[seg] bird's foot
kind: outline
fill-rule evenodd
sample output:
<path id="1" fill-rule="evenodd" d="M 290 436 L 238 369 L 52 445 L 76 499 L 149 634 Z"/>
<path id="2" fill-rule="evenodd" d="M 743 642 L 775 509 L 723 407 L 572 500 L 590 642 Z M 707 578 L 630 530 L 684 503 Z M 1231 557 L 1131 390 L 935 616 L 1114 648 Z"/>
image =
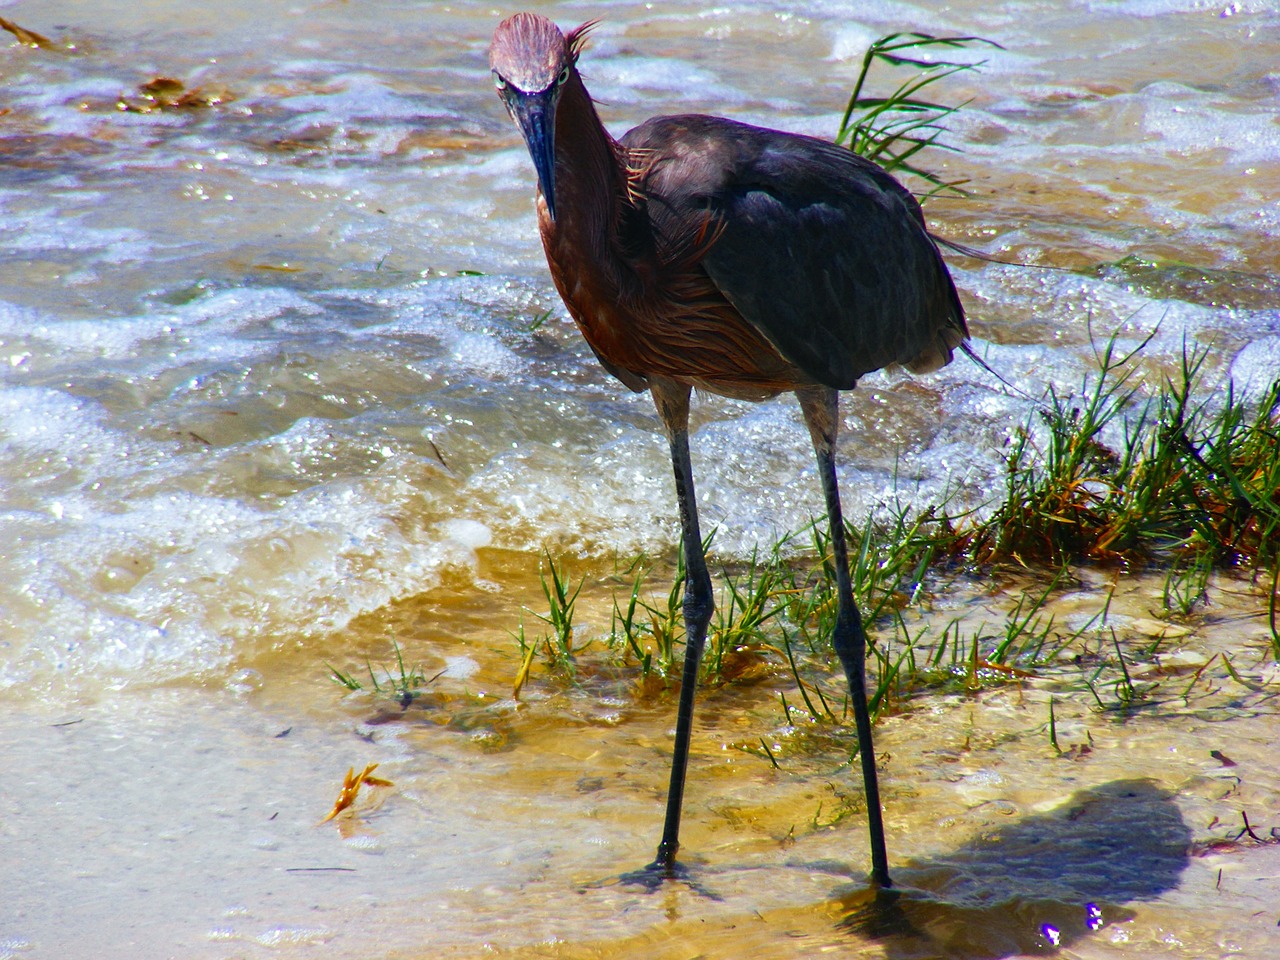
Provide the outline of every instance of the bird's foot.
<path id="1" fill-rule="evenodd" d="M 902 909 L 904 893 L 901 889 L 882 886 L 874 882 L 840 898 L 843 918 L 838 925 L 857 932 L 870 939 L 877 940 L 893 936 L 918 935 L 908 916 Z"/>
<path id="2" fill-rule="evenodd" d="M 586 888 L 598 888 L 616 885 L 642 888 L 647 893 L 655 893 L 665 888 L 667 883 L 677 883 L 682 884 L 698 895 L 718 902 L 722 898 L 707 887 L 697 876 L 698 869 L 679 862 L 659 859 L 637 870 L 627 872 L 608 879 L 587 884 Z"/>
<path id="3" fill-rule="evenodd" d="M 676 861 L 672 858 L 665 858 L 660 856 L 651 863 L 637 870 L 622 874 L 619 879 L 624 885 L 644 887 L 648 892 L 655 892 L 669 881 L 681 882 L 693 886 L 692 870 L 685 865 Z"/>

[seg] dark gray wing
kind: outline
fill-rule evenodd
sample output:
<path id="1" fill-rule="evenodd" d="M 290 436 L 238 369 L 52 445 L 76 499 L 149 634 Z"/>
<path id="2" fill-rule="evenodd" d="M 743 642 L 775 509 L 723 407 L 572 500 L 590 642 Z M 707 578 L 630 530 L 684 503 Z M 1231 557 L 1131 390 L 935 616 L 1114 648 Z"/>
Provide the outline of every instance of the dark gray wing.
<path id="1" fill-rule="evenodd" d="M 719 233 L 701 258 L 702 267 L 733 306 L 791 362 L 824 385 L 848 390 L 862 374 L 896 363 L 921 371 L 943 366 L 967 333 L 962 309 L 947 269 L 926 230 L 920 208 L 910 193 L 876 165 L 828 142 L 708 117 L 661 117 L 629 133 L 623 143 L 649 151 L 654 160 L 643 185 L 656 234 L 680 235 L 681 225 L 712 213 Z"/>

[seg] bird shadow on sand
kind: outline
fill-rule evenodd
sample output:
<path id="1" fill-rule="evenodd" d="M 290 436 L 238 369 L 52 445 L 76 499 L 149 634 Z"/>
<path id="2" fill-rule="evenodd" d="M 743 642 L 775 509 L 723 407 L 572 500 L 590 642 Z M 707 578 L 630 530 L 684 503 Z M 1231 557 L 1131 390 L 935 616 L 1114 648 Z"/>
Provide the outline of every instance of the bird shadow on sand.
<path id="1" fill-rule="evenodd" d="M 1120 780 L 1078 792 L 1057 808 L 980 834 L 954 850 L 899 864 L 892 874 L 897 887 L 885 890 L 869 889 L 864 881 L 834 897 L 843 918 L 839 925 L 857 937 L 877 942 L 893 960 L 993 960 L 1016 955 L 1049 955 L 1095 933 L 1108 924 L 1133 919 L 1125 903 L 1151 900 L 1176 887 L 1188 862 L 1191 834 L 1170 794 L 1148 780 Z M 834 864 L 810 864 L 810 870 L 836 869 Z"/>

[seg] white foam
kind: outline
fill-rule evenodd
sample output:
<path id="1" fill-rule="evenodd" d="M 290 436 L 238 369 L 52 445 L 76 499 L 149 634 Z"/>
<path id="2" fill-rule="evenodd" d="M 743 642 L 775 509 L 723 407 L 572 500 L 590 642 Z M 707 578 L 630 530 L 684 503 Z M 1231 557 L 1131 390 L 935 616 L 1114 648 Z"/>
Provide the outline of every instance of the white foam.
<path id="1" fill-rule="evenodd" d="M 704 101 L 710 99 L 725 103 L 742 102 L 745 98 L 740 90 L 722 83 L 710 72 L 674 57 L 645 57 L 641 56 L 613 57 L 603 56 L 594 58 L 583 67 L 585 81 L 596 97 L 610 102 L 633 103 L 643 100 L 637 90 L 660 94 L 665 103 L 687 100 Z M 662 109 L 665 114 L 680 111 L 674 107 Z"/>
<path id="2" fill-rule="evenodd" d="M 1267 0 L 1242 0 L 1166 0 L 1123 0 L 1119 2 L 1092 0 L 1085 5 L 1092 9 L 1110 15 L 1146 18 L 1164 17 L 1174 15 L 1212 12 L 1220 17 L 1229 10 L 1231 15 L 1242 12 L 1261 13 L 1273 9 Z"/>
<path id="3" fill-rule="evenodd" d="M 473 658 L 459 655 L 445 657 L 446 667 L 443 675 L 453 679 L 466 680 L 476 675 L 480 669 L 480 664 Z"/>
<path id="4" fill-rule="evenodd" d="M 1143 106 L 1142 127 L 1148 133 L 1159 138 L 1165 151 L 1182 155 L 1215 151 L 1228 152 L 1232 165 L 1246 166 L 1255 163 L 1273 163 L 1280 154 L 1280 124 L 1276 124 L 1273 103 L 1245 104 L 1223 95 L 1206 93 L 1181 84 L 1166 81 L 1146 86 L 1136 98 Z"/>
<path id="5" fill-rule="evenodd" d="M 493 539 L 492 531 L 486 524 L 470 519 L 451 519 L 441 524 L 441 530 L 448 539 L 466 548 L 471 549 L 489 545 Z"/>
<path id="6" fill-rule="evenodd" d="M 129 228 L 109 228 L 89 226 L 82 217 L 67 217 L 53 211 L 26 211 L 21 221 L 11 225 L 4 235 L 5 247 L 16 254 L 55 253 L 62 255 L 69 251 L 103 251 L 107 262 L 117 263 L 147 257 L 153 246 L 140 231 Z M 94 204 L 95 196 L 91 194 L 72 198 L 77 203 Z"/>
<path id="7" fill-rule="evenodd" d="M 1242 348 L 1230 363 L 1230 376 L 1235 390 L 1247 398 L 1257 398 L 1280 378 L 1280 336 L 1272 336 L 1259 339 Z"/>
<path id="8" fill-rule="evenodd" d="M 356 72 L 327 77 L 330 92 L 297 94 L 282 97 L 279 102 L 284 106 L 299 113 L 318 113 L 326 119 L 343 121 L 357 119 L 388 119 L 416 121 L 428 116 L 448 116 L 449 112 L 433 108 L 418 97 L 407 96 L 392 89 L 385 81 L 374 74 Z"/>

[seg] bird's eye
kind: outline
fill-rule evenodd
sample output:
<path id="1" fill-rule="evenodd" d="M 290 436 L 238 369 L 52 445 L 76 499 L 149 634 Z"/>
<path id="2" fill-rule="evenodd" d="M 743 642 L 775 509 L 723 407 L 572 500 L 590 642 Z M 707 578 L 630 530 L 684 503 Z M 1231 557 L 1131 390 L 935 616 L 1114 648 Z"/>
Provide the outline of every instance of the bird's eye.
<path id="1" fill-rule="evenodd" d="M 493 74 L 495 87 L 499 92 L 505 91 L 507 87 L 507 83 L 503 77 L 496 73 Z"/>
<path id="2" fill-rule="evenodd" d="M 570 67 L 566 66 L 561 72 L 557 79 L 557 83 L 562 86 L 568 79 L 570 75 Z"/>

